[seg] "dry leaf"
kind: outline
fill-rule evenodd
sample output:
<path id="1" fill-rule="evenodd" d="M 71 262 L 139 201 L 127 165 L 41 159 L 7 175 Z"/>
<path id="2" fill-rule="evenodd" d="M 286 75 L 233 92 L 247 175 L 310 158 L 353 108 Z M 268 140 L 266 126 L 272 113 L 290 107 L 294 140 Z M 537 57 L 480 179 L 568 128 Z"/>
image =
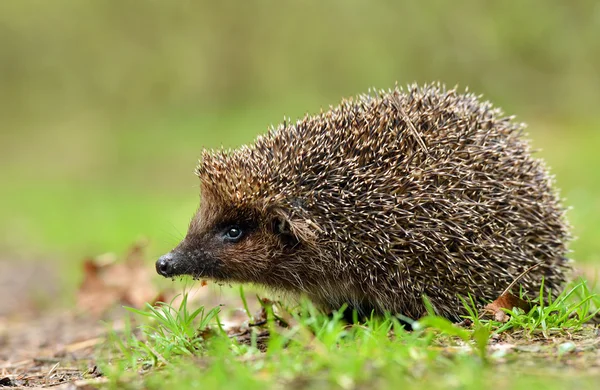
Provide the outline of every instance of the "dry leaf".
<path id="1" fill-rule="evenodd" d="M 523 277 L 533 270 L 538 267 L 542 263 L 537 263 L 527 269 L 515 278 L 495 301 L 485 306 L 484 309 L 483 315 L 493 315 L 495 320 L 501 322 L 508 322 L 508 316 L 506 312 L 501 309 L 511 310 L 517 307 L 527 312 L 531 309 L 531 305 L 527 302 L 517 297 L 510 293 L 511 288 L 515 286 Z"/>
<path id="2" fill-rule="evenodd" d="M 81 309 L 92 314 L 99 316 L 116 305 L 126 305 L 141 308 L 146 302 L 155 303 L 159 297 L 164 299 L 164 294 L 160 293 L 152 283 L 153 268 L 144 263 L 143 256 L 145 243 L 135 243 L 122 262 L 118 262 L 115 256 L 110 254 L 86 259 L 83 264 L 84 279 L 77 294 L 77 306 Z"/>
<path id="3" fill-rule="evenodd" d="M 508 321 L 508 316 L 506 312 L 501 309 L 504 309 L 512 310 L 516 307 L 521 309 L 527 312 L 531 309 L 531 305 L 527 302 L 514 295 L 509 292 L 505 292 L 499 297 L 491 303 L 484 307 L 484 314 L 493 316 L 495 320 L 500 322 L 504 322 Z"/>

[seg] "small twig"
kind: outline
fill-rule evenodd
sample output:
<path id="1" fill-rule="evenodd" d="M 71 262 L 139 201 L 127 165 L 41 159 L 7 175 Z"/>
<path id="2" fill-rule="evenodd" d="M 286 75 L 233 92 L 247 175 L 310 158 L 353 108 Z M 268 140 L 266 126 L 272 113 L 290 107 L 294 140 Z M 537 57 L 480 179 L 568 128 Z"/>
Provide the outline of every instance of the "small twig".
<path id="1" fill-rule="evenodd" d="M 60 362 L 57 362 L 49 371 L 46 375 L 46 379 L 50 379 L 51 376 L 58 366 L 59 366 Z"/>
<path id="2" fill-rule="evenodd" d="M 541 263 L 537 263 L 532 266 L 528 268 L 515 278 L 502 293 L 501 296 L 504 295 L 509 292 L 514 285 L 528 273 L 536 268 L 541 265 Z"/>
<path id="3" fill-rule="evenodd" d="M 409 128 L 414 137 L 417 142 L 421 147 L 426 154 L 428 153 L 428 149 L 424 141 L 410 118 L 403 109 L 400 103 L 398 95 L 394 95 L 391 101 L 393 105 Z"/>
<path id="4" fill-rule="evenodd" d="M 248 326 L 251 327 L 261 326 L 266 324 L 267 322 L 267 320 L 260 320 L 262 321 L 258 321 L 253 323 L 249 323 Z"/>
<path id="5" fill-rule="evenodd" d="M 81 371 L 81 369 L 76 367 L 59 367 L 54 371 L 61 372 L 76 372 Z"/>

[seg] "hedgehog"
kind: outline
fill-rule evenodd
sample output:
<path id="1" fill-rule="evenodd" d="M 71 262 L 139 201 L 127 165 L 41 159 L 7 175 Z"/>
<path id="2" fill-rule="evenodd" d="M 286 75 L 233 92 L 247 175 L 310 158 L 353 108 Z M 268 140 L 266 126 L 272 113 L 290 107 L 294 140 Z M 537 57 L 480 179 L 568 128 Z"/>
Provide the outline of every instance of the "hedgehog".
<path id="1" fill-rule="evenodd" d="M 503 289 L 529 268 L 519 281 L 523 291 L 536 295 L 542 284 L 553 293 L 560 290 L 570 268 L 567 246 L 570 235 L 564 209 L 544 162 L 533 157 L 528 141 L 524 139 L 524 126 L 472 93 L 432 84 L 365 93 L 293 124 L 287 121 L 255 139 L 255 143 L 232 150 L 203 151 L 196 173 L 200 180 L 201 203 L 182 242 L 156 262 L 156 272 L 165 277 L 188 275 L 221 283 L 250 283 L 265 286 L 275 291 L 307 297 L 323 310 L 332 311 L 345 307 L 363 316 L 391 313 L 415 320 L 426 314 L 425 296 L 436 314 L 458 322 L 465 311 L 461 297 L 471 296 L 482 302 L 496 299 Z"/>

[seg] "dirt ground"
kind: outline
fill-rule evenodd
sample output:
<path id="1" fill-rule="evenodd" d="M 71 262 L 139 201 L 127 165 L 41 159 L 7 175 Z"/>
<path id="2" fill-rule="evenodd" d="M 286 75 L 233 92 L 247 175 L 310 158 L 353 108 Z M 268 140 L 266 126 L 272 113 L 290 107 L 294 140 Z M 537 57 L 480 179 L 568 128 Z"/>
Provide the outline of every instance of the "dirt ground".
<path id="1" fill-rule="evenodd" d="M 47 387 L 65 384 L 72 384 L 68 386 L 61 386 L 58 388 L 78 388 L 83 384 L 76 384 L 84 378 L 89 379 L 98 375 L 93 355 L 98 344 L 104 341 L 105 328 L 96 320 L 79 316 L 64 311 L 47 313 L 36 318 L 13 320 L 3 320 L 0 324 L 0 383 L 5 386 L 22 387 Z"/>
<path id="2" fill-rule="evenodd" d="M 0 388 L 18 389 L 22 388 L 93 389 L 107 381 L 96 366 L 95 353 L 105 341 L 109 322 L 111 330 L 123 329 L 125 313 L 120 304 L 107 311 L 105 306 L 117 302 L 138 307 L 156 293 L 148 283 L 154 270 L 141 260 L 142 256 L 139 247 L 134 246 L 124 262 L 116 263 L 104 259 L 88 259 L 83 262 L 84 281 L 78 295 L 76 309 L 62 309 L 46 305 L 60 290 L 60 281 L 50 267 L 43 263 L 10 261 L 0 261 L 0 341 Z M 579 352 L 570 359 L 567 365 L 573 368 L 600 371 L 600 335 L 597 328 L 591 326 L 580 335 L 574 335 L 570 340 L 576 343 Z M 544 358 L 546 347 L 556 346 L 566 340 L 531 340 L 523 346 L 518 340 L 510 340 L 503 336 L 503 340 L 497 340 L 490 346 L 492 350 L 507 348 L 524 351 Z M 206 305 L 208 301 L 215 305 L 222 300 L 223 296 L 206 297 L 211 291 L 205 289 L 195 293 Z M 122 274 L 132 275 L 138 281 L 122 280 L 115 282 L 116 276 Z M 595 278 L 596 269 L 582 271 L 587 277 Z M 110 296 L 111 301 L 102 302 L 105 296 Z M 21 275 L 17 279 L 12 275 Z M 126 271 L 121 267 L 129 267 Z"/>
<path id="3" fill-rule="evenodd" d="M 97 374 L 93 356 L 94 348 L 103 341 L 105 327 L 95 318 L 56 308 L 48 308 L 48 304 L 60 291 L 60 281 L 50 266 L 43 262 L 28 262 L 0 260 L 0 339 L 0 387 L 12 388 L 53 387 L 63 389 L 82 388 L 83 382 L 77 383 L 85 377 L 92 380 Z"/>
<path id="4" fill-rule="evenodd" d="M 0 260 L 0 344 L 0 388 L 17 389 L 21 388 L 92 389 L 106 381 L 96 365 L 95 354 L 105 341 L 108 330 L 119 332 L 124 326 L 126 317 L 132 317 L 122 306 L 142 308 L 146 302 L 169 301 L 176 295 L 176 291 L 159 291 L 153 283 L 154 269 L 144 261 L 144 245 L 139 243 L 132 246 L 128 254 L 122 260 L 111 254 L 85 259 L 81 263 L 83 278 L 79 289 L 76 294 L 74 307 L 66 308 L 53 304 L 62 293 L 60 279 L 46 262 L 31 262 Z M 191 300 L 214 306 L 228 299 L 198 281 L 190 293 Z"/>

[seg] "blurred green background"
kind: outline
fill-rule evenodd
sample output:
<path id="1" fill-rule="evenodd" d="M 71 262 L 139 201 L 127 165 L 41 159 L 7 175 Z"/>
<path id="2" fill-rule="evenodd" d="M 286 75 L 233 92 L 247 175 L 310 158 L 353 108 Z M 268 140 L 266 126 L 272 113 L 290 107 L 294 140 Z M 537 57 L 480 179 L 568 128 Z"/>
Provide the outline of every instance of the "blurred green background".
<path id="1" fill-rule="evenodd" d="M 109 251 L 123 251 L 140 236 L 151 239 L 150 257 L 170 249 L 183 235 L 198 202 L 198 182 L 192 171 L 203 147 L 236 146 L 245 143 L 288 116 L 293 119 L 336 103 L 343 97 L 378 88 L 440 80 L 449 86 L 468 87 L 528 124 L 534 147 L 541 148 L 572 211 L 568 214 L 579 238 L 572 244 L 574 258 L 581 263 L 600 262 L 600 98 L 600 4 L 597 0 L 441 1 L 404 2 L 396 1 L 155 1 L 6 0 L 0 3 L 0 258 L 16 261 L 36 260 L 57 265 L 61 275 L 74 282 L 80 269 L 75 265 L 83 256 Z"/>

